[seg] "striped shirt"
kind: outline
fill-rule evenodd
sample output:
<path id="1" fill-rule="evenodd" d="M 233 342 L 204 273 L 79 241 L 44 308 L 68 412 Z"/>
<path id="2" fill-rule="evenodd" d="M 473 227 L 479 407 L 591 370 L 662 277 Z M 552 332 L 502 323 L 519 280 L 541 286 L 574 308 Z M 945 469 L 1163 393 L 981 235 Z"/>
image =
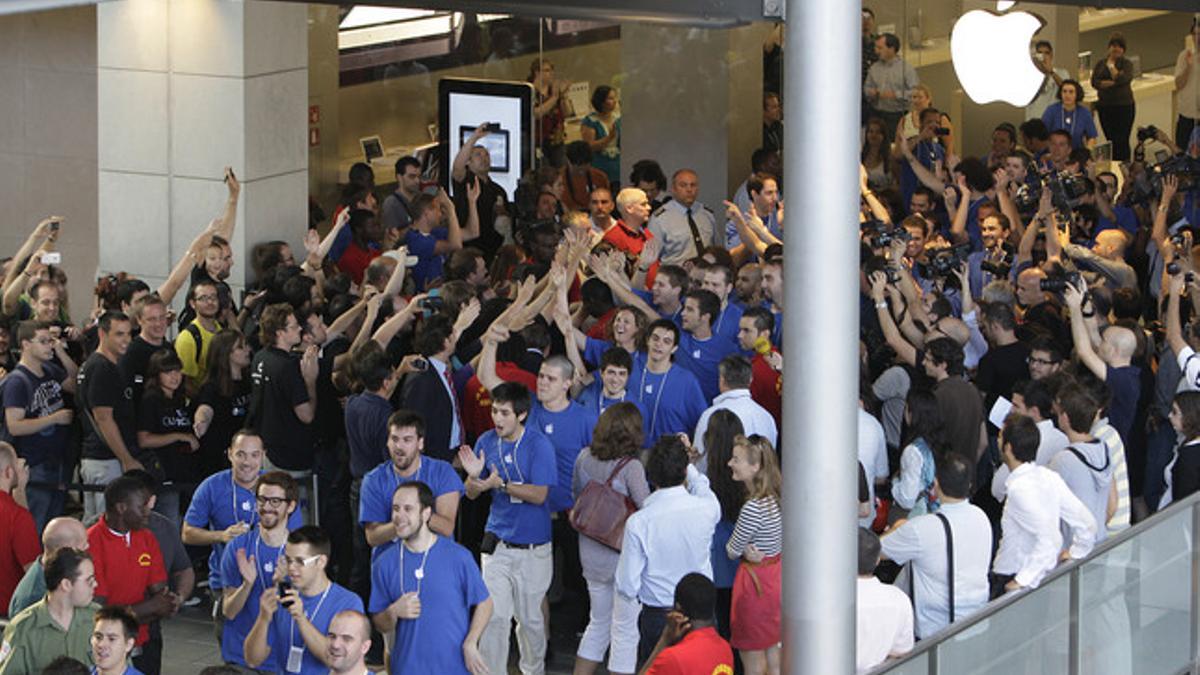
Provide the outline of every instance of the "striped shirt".
<path id="1" fill-rule="evenodd" d="M 1107 418 L 1102 418 L 1091 430 L 1091 434 L 1106 445 L 1109 450 L 1114 469 L 1112 479 L 1117 491 L 1117 508 L 1107 522 L 1107 534 L 1111 536 L 1117 534 L 1130 526 L 1130 500 L 1128 471 L 1125 456 L 1125 449 L 1120 436 L 1114 427 L 1109 424 Z"/>
<path id="2" fill-rule="evenodd" d="M 746 502 L 741 509 L 733 532 L 726 545 L 727 555 L 732 559 L 740 558 L 751 543 L 764 555 L 768 557 L 781 554 L 782 548 L 782 520 L 780 508 L 776 500 L 768 497 L 761 497 Z"/>

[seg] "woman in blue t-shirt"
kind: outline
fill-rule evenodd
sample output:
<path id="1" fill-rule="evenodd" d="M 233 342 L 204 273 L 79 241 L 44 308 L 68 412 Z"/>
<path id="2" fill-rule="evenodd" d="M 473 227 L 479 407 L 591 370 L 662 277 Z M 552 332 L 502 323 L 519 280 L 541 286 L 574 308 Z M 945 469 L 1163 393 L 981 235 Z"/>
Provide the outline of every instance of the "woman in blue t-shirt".
<path id="1" fill-rule="evenodd" d="M 1089 147 L 1097 137 L 1098 133 L 1090 110 L 1082 104 L 1082 88 L 1079 82 L 1068 79 L 1063 81 L 1058 93 L 1058 102 L 1052 104 L 1043 112 L 1042 119 L 1048 131 L 1065 130 L 1070 134 L 1072 148 Z"/>

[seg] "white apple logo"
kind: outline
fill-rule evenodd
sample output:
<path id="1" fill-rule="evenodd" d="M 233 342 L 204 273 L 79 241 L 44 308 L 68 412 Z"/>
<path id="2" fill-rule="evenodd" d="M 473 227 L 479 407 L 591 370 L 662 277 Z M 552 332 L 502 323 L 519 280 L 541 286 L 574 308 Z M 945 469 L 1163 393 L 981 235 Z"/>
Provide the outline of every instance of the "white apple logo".
<path id="1" fill-rule="evenodd" d="M 1046 76 L 1033 63 L 1028 49 L 1033 35 L 1045 24 L 1042 19 L 1031 13 L 1020 11 L 1001 14 L 987 10 L 974 10 L 965 14 L 955 23 L 951 35 L 951 55 L 956 74 L 966 93 L 976 103 L 984 104 L 996 101 L 1002 101 L 1019 107 L 1027 105 L 1036 96 Z M 1012 2 L 998 2 L 998 7 L 1002 12 L 1012 6 Z"/>

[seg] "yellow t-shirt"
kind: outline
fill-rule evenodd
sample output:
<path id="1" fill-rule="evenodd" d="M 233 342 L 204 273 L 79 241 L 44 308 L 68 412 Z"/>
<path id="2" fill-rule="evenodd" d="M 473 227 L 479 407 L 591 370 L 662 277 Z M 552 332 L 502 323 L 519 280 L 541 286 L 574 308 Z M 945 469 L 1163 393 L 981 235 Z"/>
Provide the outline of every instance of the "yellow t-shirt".
<path id="1" fill-rule="evenodd" d="M 201 338 L 200 353 L 197 358 L 196 352 L 197 344 L 190 329 L 181 330 L 174 343 L 175 350 L 183 365 L 182 373 L 200 384 L 205 381 L 207 373 L 207 355 L 215 332 L 209 332 L 197 319 L 190 322 L 189 326 L 193 325 L 199 330 Z M 216 327 L 217 331 L 221 330 L 221 325 L 217 322 Z"/>

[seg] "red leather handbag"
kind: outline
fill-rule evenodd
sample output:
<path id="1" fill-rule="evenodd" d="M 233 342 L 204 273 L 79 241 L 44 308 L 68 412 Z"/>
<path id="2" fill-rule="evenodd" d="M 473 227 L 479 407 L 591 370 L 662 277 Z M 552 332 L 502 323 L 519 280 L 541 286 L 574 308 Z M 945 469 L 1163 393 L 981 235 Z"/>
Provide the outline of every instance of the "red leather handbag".
<path id="1" fill-rule="evenodd" d="M 615 490 L 612 486 L 612 482 L 628 462 L 633 460 L 633 456 L 627 456 L 619 461 L 606 481 L 602 483 L 595 480 L 589 481 L 576 500 L 570 515 L 570 523 L 579 533 L 603 544 L 617 551 L 621 550 L 625 523 L 630 514 L 637 510 L 636 504 L 627 496 Z"/>

